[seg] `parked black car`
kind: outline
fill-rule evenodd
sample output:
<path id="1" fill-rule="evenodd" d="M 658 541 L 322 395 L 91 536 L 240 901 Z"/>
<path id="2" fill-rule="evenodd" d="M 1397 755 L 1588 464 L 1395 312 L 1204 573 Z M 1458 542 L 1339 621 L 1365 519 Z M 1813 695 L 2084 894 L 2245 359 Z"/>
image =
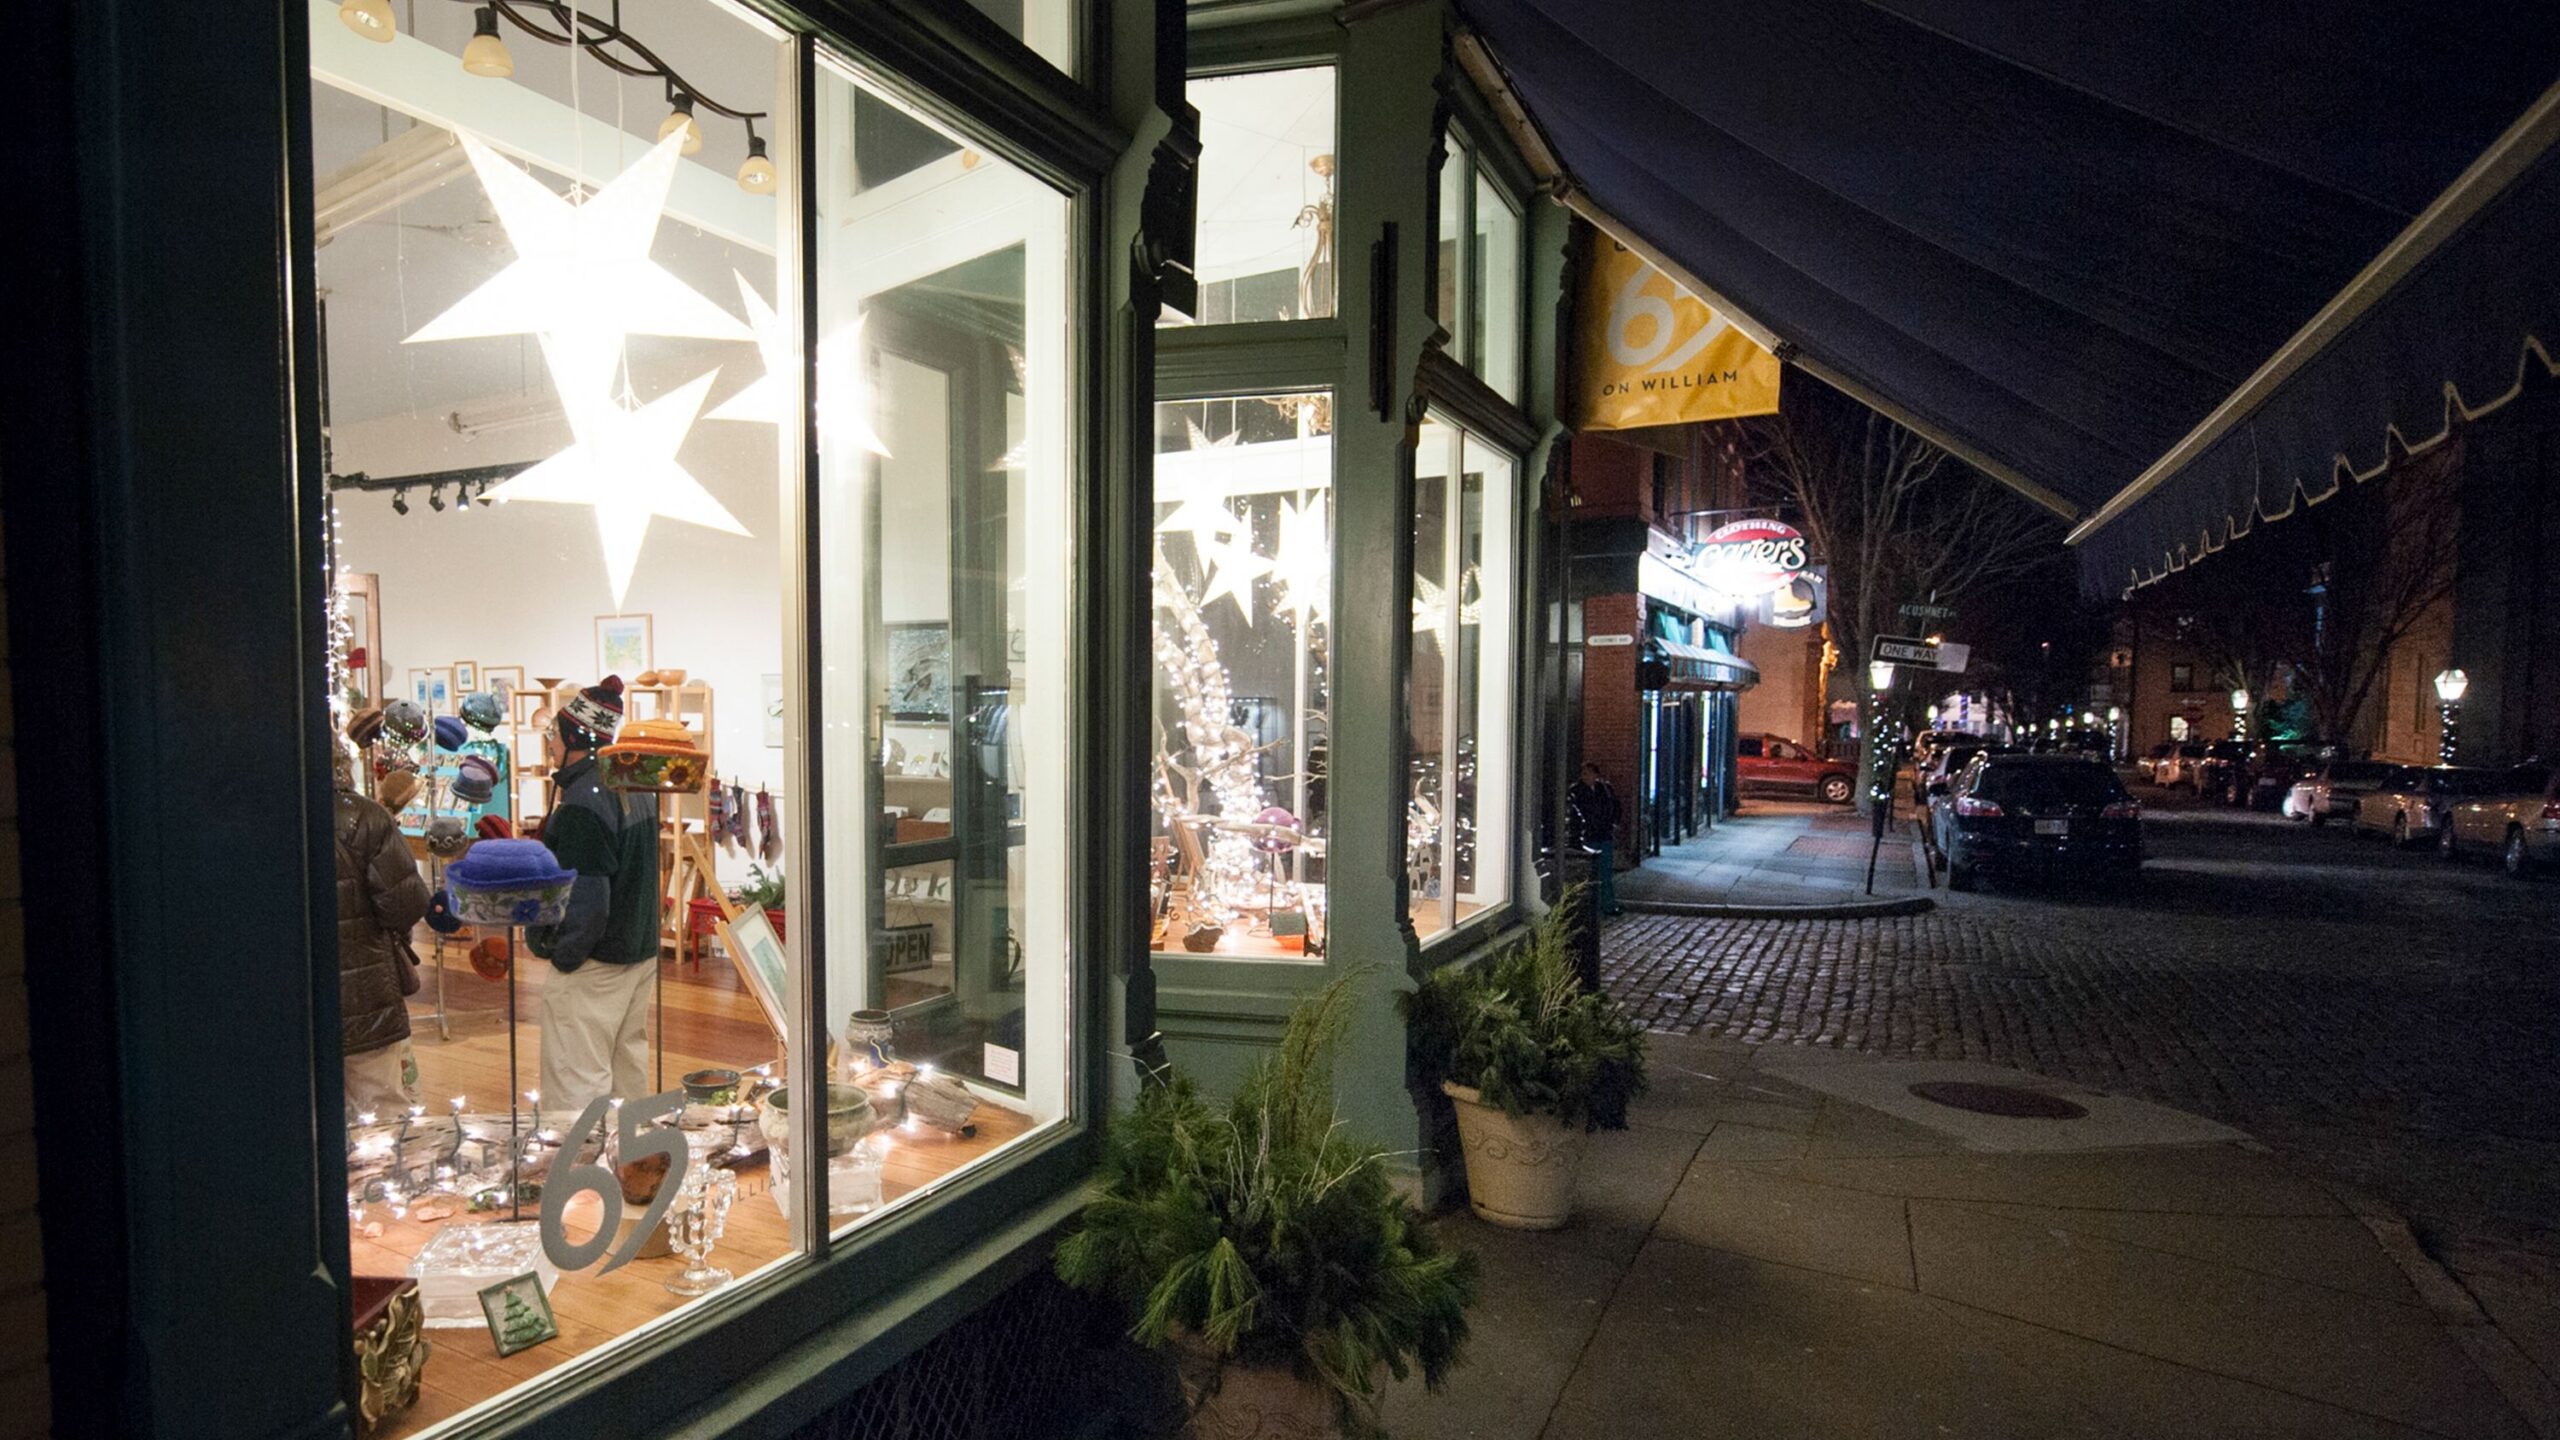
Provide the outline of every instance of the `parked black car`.
<path id="1" fill-rule="evenodd" d="M 1950 890 L 1968 891 L 1986 874 L 2102 877 L 2127 882 L 2139 879 L 2142 850 L 2140 807 L 2109 766 L 2083 758 L 2051 755 L 1992 755 L 1977 759 L 1947 788 L 1944 835 Z"/>

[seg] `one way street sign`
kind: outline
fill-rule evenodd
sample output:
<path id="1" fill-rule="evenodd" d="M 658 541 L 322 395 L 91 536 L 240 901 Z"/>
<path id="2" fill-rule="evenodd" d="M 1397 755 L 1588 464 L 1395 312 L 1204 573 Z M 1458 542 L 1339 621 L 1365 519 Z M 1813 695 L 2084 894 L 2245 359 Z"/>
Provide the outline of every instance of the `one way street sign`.
<path id="1" fill-rule="evenodd" d="M 1969 658 L 1969 646 L 1955 643 L 1932 643 L 1924 638 L 1881 636 L 1874 641 L 1872 658 L 1881 661 L 1958 673 L 1965 671 Z"/>

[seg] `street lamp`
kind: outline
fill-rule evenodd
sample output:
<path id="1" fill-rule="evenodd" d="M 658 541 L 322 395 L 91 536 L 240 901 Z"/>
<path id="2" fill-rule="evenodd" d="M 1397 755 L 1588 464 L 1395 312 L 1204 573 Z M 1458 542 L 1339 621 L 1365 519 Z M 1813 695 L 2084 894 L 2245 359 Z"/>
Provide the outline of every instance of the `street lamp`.
<path id="1" fill-rule="evenodd" d="M 2111 705 L 2107 712 L 2110 745 L 2109 750 L 2111 760 L 2120 760 L 2125 757 L 2121 740 L 2121 728 L 2122 712 L 2120 707 Z"/>
<path id="2" fill-rule="evenodd" d="M 1892 662 L 1877 660 L 1870 663 L 1869 674 L 1872 690 L 1879 694 L 1890 690 L 1894 681 L 1896 667 Z"/>
<path id="3" fill-rule="evenodd" d="M 1894 683 L 1896 666 L 1888 661 L 1874 660 L 1869 667 L 1872 707 L 1868 728 L 1872 759 L 1871 801 L 1876 814 L 1881 817 L 1891 802 L 1893 779 L 1888 763 L 1889 749 L 1886 733 L 1888 706 L 1887 696 Z"/>
<path id="4" fill-rule="evenodd" d="M 2435 675 L 2433 683 L 2439 698 L 2440 731 L 2439 758 L 2441 764 L 2450 765 L 2454 763 L 2457 751 L 2459 705 L 2468 687 L 2468 676 L 2459 668 L 2450 668 Z"/>
<path id="5" fill-rule="evenodd" d="M 2231 692 L 2230 701 L 2234 713 L 2233 728 L 2233 739 L 2243 741 L 2247 740 L 2248 718 L 2251 698 L 2246 688 L 2236 688 Z"/>

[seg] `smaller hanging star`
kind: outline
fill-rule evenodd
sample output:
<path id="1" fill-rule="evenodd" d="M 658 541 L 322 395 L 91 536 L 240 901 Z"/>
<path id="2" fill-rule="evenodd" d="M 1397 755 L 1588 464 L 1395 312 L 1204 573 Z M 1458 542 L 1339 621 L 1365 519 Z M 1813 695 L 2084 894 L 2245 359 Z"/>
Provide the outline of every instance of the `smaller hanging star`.
<path id="1" fill-rule="evenodd" d="M 1325 498 L 1320 494 L 1311 496 L 1304 506 L 1284 499 L 1278 518 L 1278 535 L 1274 561 L 1275 576 L 1284 592 L 1275 602 L 1275 612 L 1289 615 L 1301 628 L 1312 622 L 1321 623 L 1329 610 L 1331 557 Z"/>
<path id="2" fill-rule="evenodd" d="M 1249 628 L 1254 622 L 1255 612 L 1252 603 L 1252 583 L 1273 570 L 1273 562 L 1252 550 L 1249 545 L 1213 543 L 1200 551 L 1204 572 L 1203 586 L 1199 606 L 1204 611 L 1222 597 L 1234 605 Z"/>
<path id="3" fill-rule="evenodd" d="M 1448 623 L 1444 588 L 1427 577 L 1417 574 L 1414 578 L 1414 591 L 1412 601 L 1413 633 L 1417 635 L 1432 634 L 1445 645 Z"/>
<path id="4" fill-rule="evenodd" d="M 750 533 L 675 459 L 717 374 L 715 369 L 636 409 L 602 396 L 568 404 L 573 444 L 490 490 L 491 499 L 592 505 L 617 610 L 621 607 L 652 518 L 661 517 L 745 537 Z"/>

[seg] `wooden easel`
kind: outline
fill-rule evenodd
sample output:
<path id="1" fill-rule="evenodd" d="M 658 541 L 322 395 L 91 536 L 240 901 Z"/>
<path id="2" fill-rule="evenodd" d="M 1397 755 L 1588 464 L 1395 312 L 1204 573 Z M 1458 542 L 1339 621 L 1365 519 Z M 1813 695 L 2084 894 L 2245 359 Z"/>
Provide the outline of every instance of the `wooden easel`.
<path id="1" fill-rule="evenodd" d="M 742 913 L 718 882 L 716 865 L 705 848 L 703 836 L 685 828 L 680 820 L 675 825 L 674 866 L 670 894 L 679 956 L 699 968 L 699 950 L 690 937 L 690 903 L 699 892 L 707 894 L 718 907 L 724 923 L 734 923 Z"/>

